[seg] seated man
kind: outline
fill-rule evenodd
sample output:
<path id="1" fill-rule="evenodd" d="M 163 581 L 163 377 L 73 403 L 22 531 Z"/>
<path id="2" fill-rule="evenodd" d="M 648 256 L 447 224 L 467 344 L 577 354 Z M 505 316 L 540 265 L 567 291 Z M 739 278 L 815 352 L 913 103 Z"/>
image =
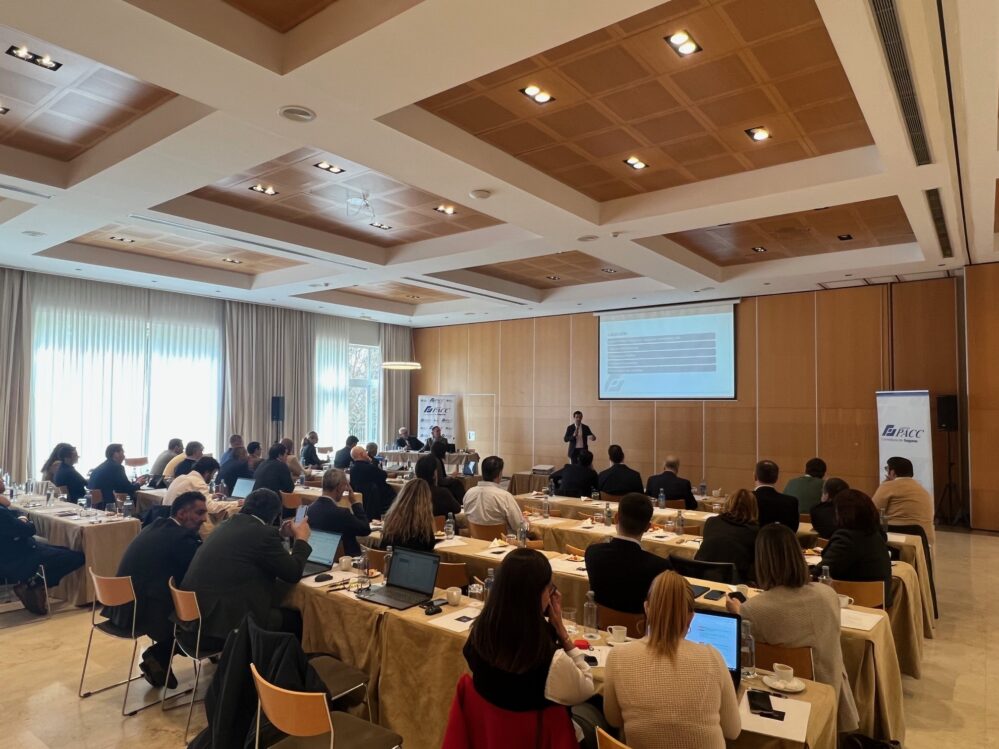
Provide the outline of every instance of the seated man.
<path id="1" fill-rule="evenodd" d="M 350 435 L 347 439 L 344 447 L 335 452 L 332 467 L 344 470 L 349 469 L 351 462 L 351 449 L 358 444 L 359 440 L 355 435 Z"/>
<path id="2" fill-rule="evenodd" d="M 288 459 L 287 450 L 284 444 L 278 442 L 271 446 L 268 452 L 268 459 L 259 464 L 254 473 L 254 491 L 261 489 L 269 489 L 277 493 L 294 491 L 294 481 L 290 470 L 287 464 Z"/>
<path id="3" fill-rule="evenodd" d="M 343 553 L 350 556 L 357 556 L 361 554 L 361 549 L 356 537 L 370 536 L 371 528 L 361 500 L 356 497 L 344 472 L 339 469 L 329 469 L 323 473 L 322 486 L 322 496 L 310 504 L 306 512 L 311 530 L 342 533 Z M 350 509 L 343 506 L 344 492 L 348 492 L 346 499 Z"/>
<path id="4" fill-rule="evenodd" d="M 243 437 L 237 433 L 230 436 L 228 443 L 229 447 L 222 455 L 219 461 L 220 466 L 224 466 L 232 458 L 234 449 L 244 447 Z"/>
<path id="5" fill-rule="evenodd" d="M 395 497 L 395 491 L 387 484 L 388 474 L 374 462 L 370 450 L 357 444 L 351 451 L 352 464 L 350 472 L 350 484 L 352 488 L 362 494 L 365 513 L 369 519 L 380 519 L 387 512 Z M 377 445 L 370 443 L 368 447 L 372 446 L 377 454 Z"/>
<path id="6" fill-rule="evenodd" d="M 697 503 L 692 492 L 691 482 L 678 476 L 680 464 L 679 458 L 673 455 L 668 455 L 664 462 L 664 470 L 661 474 L 650 476 L 648 480 L 645 493 L 655 501 L 662 490 L 665 500 L 673 500 L 682 499 L 686 509 L 697 510 Z"/>
<path id="7" fill-rule="evenodd" d="M 672 568 L 668 560 L 644 550 L 641 546 L 642 535 L 649 529 L 653 511 L 652 504 L 648 497 L 641 493 L 629 493 L 620 499 L 617 517 L 617 535 L 605 542 L 591 544 L 585 551 L 585 564 L 591 589 L 598 604 L 622 612 L 640 614 L 653 579 L 662 572 Z"/>
<path id="8" fill-rule="evenodd" d="M 122 445 L 118 443 L 113 443 L 107 447 L 105 452 L 106 460 L 98 466 L 92 470 L 88 482 L 88 488 L 92 490 L 100 490 L 102 497 L 101 503 L 95 503 L 96 508 L 103 509 L 104 504 L 113 504 L 115 500 L 114 493 L 126 494 L 134 501 L 136 491 L 147 481 L 144 477 L 133 483 L 128 480 L 123 464 L 125 453 Z"/>
<path id="9" fill-rule="evenodd" d="M 431 434 L 423 449 L 431 449 L 433 445 L 439 443 L 443 445 L 446 453 L 446 449 L 449 444 L 448 440 L 442 433 L 440 426 L 436 425 L 431 428 Z"/>
<path id="10" fill-rule="evenodd" d="M 608 447 L 608 456 L 611 461 L 612 465 L 600 473 L 598 477 L 598 489 L 609 494 L 620 495 L 633 492 L 641 493 L 644 489 L 640 474 L 624 464 L 624 453 L 622 448 L 615 444 Z"/>
<path id="11" fill-rule="evenodd" d="M 821 458 L 812 458 L 807 461 L 805 467 L 805 475 L 793 478 L 785 485 L 784 494 L 795 497 L 798 501 L 798 514 L 808 514 L 820 502 L 823 488 L 823 481 L 826 471 L 826 464 Z"/>
<path id="12" fill-rule="evenodd" d="M 813 528 L 821 538 L 829 539 L 837 528 L 837 520 L 833 500 L 838 493 L 850 488 L 846 481 L 838 478 L 828 478 L 824 483 L 820 502 L 811 509 L 810 517 Z"/>
<path id="13" fill-rule="evenodd" d="M 219 481 L 224 484 L 225 490 L 231 492 L 240 478 L 254 478 L 254 471 L 249 464 L 249 456 L 246 448 L 241 446 L 235 448 L 231 451 L 229 460 L 223 465 L 221 464 L 218 476 Z"/>
<path id="14" fill-rule="evenodd" d="M 174 458 L 182 453 L 184 448 L 184 444 L 182 440 L 178 438 L 173 438 L 168 443 L 167 449 L 160 453 L 154 461 L 150 470 L 150 475 L 154 477 L 162 477 L 167 464 Z"/>
<path id="15" fill-rule="evenodd" d="M 798 502 L 796 498 L 777 491 L 775 487 L 779 477 L 779 466 L 771 460 L 762 460 L 757 463 L 754 472 L 756 483 L 755 494 L 758 507 L 758 521 L 760 528 L 771 523 L 778 522 L 784 524 L 796 533 L 799 526 Z"/>
<path id="16" fill-rule="evenodd" d="M 191 441 L 186 444 L 183 456 L 178 455 L 167 463 L 163 474 L 164 478 L 171 479 L 188 473 L 192 468 L 195 462 L 203 456 L 204 448 L 202 443 L 195 441 Z"/>
<path id="17" fill-rule="evenodd" d="M 170 484 L 162 502 L 163 506 L 171 506 L 175 499 L 188 492 L 197 492 L 203 497 L 209 514 L 216 516 L 235 512 L 241 504 L 241 500 L 223 500 L 219 494 L 212 493 L 209 483 L 219 469 L 219 464 L 211 457 L 202 457 L 194 465 L 190 472 L 174 479 Z M 211 520 L 206 520 L 202 529 L 202 534 L 206 536 L 215 529 Z"/>
<path id="18" fill-rule="evenodd" d="M 430 487 L 433 512 L 434 517 L 445 516 L 449 513 L 453 513 L 456 517 L 462 510 L 462 506 L 450 491 L 437 484 L 438 460 L 432 455 L 425 455 L 418 460 L 415 466 L 415 476 L 425 480 Z"/>
<path id="19" fill-rule="evenodd" d="M 879 512 L 883 510 L 889 525 L 918 525 L 922 527 L 931 546 L 935 544 L 934 515 L 933 499 L 922 485 L 914 479 L 914 469 L 910 460 L 902 457 L 890 457 L 885 467 L 886 478 L 873 495 L 872 500 Z"/>
<path id="20" fill-rule="evenodd" d="M 51 546 L 35 539 L 36 530 L 33 524 L 14 510 L 4 493 L 6 489 L 0 480 L 0 577 L 13 584 L 15 593 L 27 610 L 40 615 L 48 614 L 45 591 L 39 568 L 44 566 L 45 580 L 50 588 L 55 587 L 67 575 L 85 565 L 84 553 L 57 546 Z"/>
<path id="21" fill-rule="evenodd" d="M 414 436 L 410 436 L 407 428 L 403 427 L 398 430 L 398 437 L 395 443 L 397 449 L 416 451 L 421 451 L 424 447 L 424 443 Z"/>
<path id="22" fill-rule="evenodd" d="M 262 452 L 262 447 L 260 442 L 256 441 L 251 441 L 246 447 L 248 455 L 248 464 L 251 470 L 255 470 L 264 459 Z"/>
<path id="23" fill-rule="evenodd" d="M 74 446 L 68 445 L 61 448 L 58 455 L 59 465 L 54 477 L 54 482 L 57 487 L 66 487 L 67 501 L 75 503 L 86 494 L 86 479 L 74 468 L 80 458 Z"/>
<path id="24" fill-rule="evenodd" d="M 589 450 L 583 449 L 574 452 L 574 461 L 565 465 L 560 469 L 552 474 L 551 479 L 555 484 L 557 495 L 569 497 L 590 497 L 592 493 L 598 486 L 598 475 L 592 467 L 593 455 Z"/>
<path id="25" fill-rule="evenodd" d="M 467 521 L 479 525 L 494 525 L 505 524 L 507 533 L 516 534 L 524 521 L 524 516 L 513 495 L 501 488 L 499 484 L 504 466 L 503 460 L 497 456 L 488 456 L 481 464 L 482 480 L 466 492 L 463 507 Z"/>
<path id="26" fill-rule="evenodd" d="M 199 530 L 208 517 L 205 499 L 199 491 L 180 493 L 170 504 L 170 517 L 158 517 L 130 542 L 118 566 L 117 576 L 131 576 L 136 600 L 134 616 L 137 630 L 145 632 L 155 643 L 143 653 L 140 668 L 145 679 L 154 687 L 164 686 L 173 640 L 173 604 L 167 581 L 172 577 L 176 586 L 180 585 L 201 542 Z M 133 619 L 133 603 L 106 608 L 101 612 L 117 627 L 130 631 Z M 170 688 L 178 686 L 171 673 Z"/>
<path id="27" fill-rule="evenodd" d="M 265 489 L 250 492 L 240 513 L 223 523 L 205 540 L 193 559 L 183 582 L 182 588 L 196 592 L 201 610 L 203 636 L 225 639 L 232 630 L 238 627 L 247 614 L 252 614 L 261 628 L 282 631 L 293 630 L 294 614 L 276 607 L 282 593 L 278 587 L 278 582 L 295 583 L 300 579 L 305 564 L 312 550 L 308 542 L 310 533 L 308 519 L 287 524 L 294 541 L 290 554 L 275 523 L 283 507 L 278 493 Z"/>

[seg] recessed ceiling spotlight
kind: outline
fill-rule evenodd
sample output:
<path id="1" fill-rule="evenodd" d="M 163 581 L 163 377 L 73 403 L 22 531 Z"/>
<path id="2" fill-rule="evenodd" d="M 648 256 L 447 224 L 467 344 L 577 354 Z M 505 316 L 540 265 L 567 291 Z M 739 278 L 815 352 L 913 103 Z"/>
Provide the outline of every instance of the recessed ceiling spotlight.
<path id="1" fill-rule="evenodd" d="M 702 49 L 690 36 L 688 32 L 680 30 L 667 37 L 664 38 L 671 48 L 680 56 L 685 57 L 700 51 Z"/>
<path id="2" fill-rule="evenodd" d="M 5 115 L 10 112 L 10 108 L 5 106 L 0 105 L 0 115 Z"/>
<path id="3" fill-rule="evenodd" d="M 271 185 L 265 185 L 258 183 L 249 187 L 250 190 L 256 192 L 270 196 L 274 196 L 280 193 Z"/>
<path id="4" fill-rule="evenodd" d="M 225 263 L 234 264 L 240 264 L 243 262 L 240 260 L 235 258 L 225 257 L 221 261 Z"/>
<path id="5" fill-rule="evenodd" d="M 314 110 L 304 106 L 298 105 L 287 105 L 282 107 L 278 111 L 279 115 L 294 122 L 299 122 L 301 123 L 313 121 L 317 116 Z"/>
<path id="6" fill-rule="evenodd" d="M 618 270 L 614 268 L 604 267 L 606 268 L 601 268 L 601 271 L 608 274 L 615 274 L 619 271 Z"/>
<path id="7" fill-rule="evenodd" d="M 549 93 L 543 90 L 538 86 L 534 84 L 531 84 L 520 90 L 524 95 L 530 98 L 537 103 L 541 104 L 545 104 L 555 100 L 555 98 Z"/>
<path id="8" fill-rule="evenodd" d="M 762 246 L 755 246 L 751 248 L 754 253 L 763 253 L 767 252 L 767 248 L 766 248 Z"/>
<path id="9" fill-rule="evenodd" d="M 334 174 L 339 174 L 345 171 L 343 168 L 323 160 L 324 161 L 319 162 L 314 165 L 315 167 Z"/>
<path id="10" fill-rule="evenodd" d="M 853 239 L 853 236 L 850 234 L 841 234 L 836 236 L 839 241 L 848 241 Z"/>
<path id="11" fill-rule="evenodd" d="M 557 275 L 546 275 L 545 278 L 552 281 L 557 281 L 561 280 L 561 277 Z"/>
<path id="12" fill-rule="evenodd" d="M 648 165 L 636 156 L 631 156 L 624 160 L 624 163 L 636 170 L 640 170 L 646 168 Z"/>
<path id="13" fill-rule="evenodd" d="M 381 230 L 390 230 L 392 227 L 383 223 L 379 222 L 372 222 L 368 225 Z"/>
<path id="14" fill-rule="evenodd" d="M 435 211 L 449 216 L 456 214 L 456 208 L 452 205 L 441 204 L 434 208 Z"/>
<path id="15" fill-rule="evenodd" d="M 745 129 L 746 134 L 755 142 L 765 141 L 771 137 L 770 131 L 766 127 L 760 126 Z"/>
<path id="16" fill-rule="evenodd" d="M 29 62 L 49 70 L 55 71 L 62 67 L 62 63 L 52 60 L 48 54 L 40 55 L 29 50 L 24 46 L 11 45 L 7 50 L 6 54 L 24 61 Z"/>
<path id="17" fill-rule="evenodd" d="M 134 243 L 136 240 L 115 235 L 111 235 L 110 240 L 122 243 Z"/>
<path id="18" fill-rule="evenodd" d="M 422 297 L 418 295 L 413 295 L 409 294 L 405 296 L 407 297 L 405 298 L 410 299 L 417 300 L 422 299 Z"/>

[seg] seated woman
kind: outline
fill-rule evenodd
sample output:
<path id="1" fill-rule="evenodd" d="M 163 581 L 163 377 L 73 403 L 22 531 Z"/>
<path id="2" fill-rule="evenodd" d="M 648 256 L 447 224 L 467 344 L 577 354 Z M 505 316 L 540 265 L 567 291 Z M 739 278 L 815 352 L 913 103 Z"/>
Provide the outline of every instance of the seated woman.
<path id="1" fill-rule="evenodd" d="M 832 579 L 847 581 L 883 581 L 885 588 L 885 609 L 891 606 L 891 562 L 885 534 L 881 529 L 879 513 L 869 496 L 858 490 L 848 489 L 836 494 L 833 500 L 837 526 L 823 551 L 821 564 L 816 567 L 816 571 L 820 571 L 822 566 L 829 566 Z"/>
<path id="2" fill-rule="evenodd" d="M 58 467 L 55 473 L 53 481 L 57 487 L 67 487 L 66 500 L 73 503 L 77 502 L 80 498 L 85 496 L 87 490 L 86 479 L 74 468 L 80 458 L 76 448 L 70 445 L 66 445 L 59 451 L 57 463 Z"/>
<path id="3" fill-rule="evenodd" d="M 329 469 L 323 474 L 322 485 L 322 496 L 311 504 L 305 512 L 312 530 L 341 533 L 343 553 L 349 556 L 357 556 L 362 553 L 356 537 L 370 535 L 371 529 L 361 501 L 354 493 L 344 471 L 337 469 Z M 344 497 L 349 502 L 350 510 L 340 504 Z"/>
<path id="4" fill-rule="evenodd" d="M 491 592 L 480 615 L 473 622 L 463 653 L 470 669 L 475 689 L 482 698 L 498 708 L 519 712 L 541 710 L 555 704 L 570 706 L 587 701 L 595 692 L 593 678 L 580 650 L 572 644 L 562 620 L 561 595 L 553 584 L 551 564 L 543 554 L 532 549 L 518 548 L 508 554 L 498 569 Z"/>
<path id="5" fill-rule="evenodd" d="M 449 491 L 459 503 L 463 500 L 465 493 L 465 484 L 459 479 L 447 475 L 446 462 L 447 446 L 446 442 L 434 442 L 429 448 L 432 456 L 437 459 L 437 486 L 445 489 Z"/>
<path id="6" fill-rule="evenodd" d="M 406 548 L 421 551 L 433 551 L 435 542 L 435 531 L 430 487 L 425 480 L 417 478 L 407 482 L 399 492 L 384 518 L 379 548 L 384 550 L 389 546 Z"/>
<path id="7" fill-rule="evenodd" d="M 672 570 L 657 575 L 651 586 L 645 605 L 648 634 L 646 638 L 617 646 L 609 653 L 604 676 L 604 713 L 611 725 L 622 726 L 630 749 L 724 749 L 727 740 L 735 739 L 741 732 L 741 721 L 733 682 L 721 654 L 711 646 L 685 640 L 694 612 L 694 593 L 685 579 Z"/>
<path id="8" fill-rule="evenodd" d="M 316 448 L 318 441 L 318 434 L 314 431 L 310 431 L 303 439 L 301 444 L 300 455 L 301 463 L 305 469 L 322 467 L 322 462 L 318 455 Z"/>
<path id="9" fill-rule="evenodd" d="M 840 609 L 836 592 L 828 586 L 809 582 L 808 571 L 800 545 L 794 533 L 781 524 L 771 524 L 760 529 L 757 540 L 755 566 L 757 584 L 765 590 L 742 605 L 738 600 L 729 598 L 726 602 L 728 610 L 751 622 L 754 638 L 759 642 L 790 647 L 812 647 L 815 680 L 831 685 L 839 694 L 838 727 L 840 731 L 855 731 L 859 725 L 858 710 L 845 672 L 840 639 Z"/>
<path id="10" fill-rule="evenodd" d="M 58 443 L 53 449 L 49 456 L 43 464 L 40 470 L 42 481 L 49 481 L 55 483 L 55 475 L 57 472 L 61 462 L 60 454 L 64 449 L 72 446 L 67 443 Z"/>
<path id="11" fill-rule="evenodd" d="M 759 531 L 757 502 L 754 494 L 746 489 L 740 489 L 729 497 L 723 513 L 706 521 L 703 528 L 703 540 L 695 556 L 696 560 L 712 562 L 726 562 L 734 564 L 736 568 L 736 583 L 746 583 L 755 579 L 753 567 L 757 535 Z"/>

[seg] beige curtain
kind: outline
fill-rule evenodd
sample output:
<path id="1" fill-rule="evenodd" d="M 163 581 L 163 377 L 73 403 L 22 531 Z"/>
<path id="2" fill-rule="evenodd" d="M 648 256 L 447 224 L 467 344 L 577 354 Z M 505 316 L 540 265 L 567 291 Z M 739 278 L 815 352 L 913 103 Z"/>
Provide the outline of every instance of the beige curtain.
<path id="1" fill-rule="evenodd" d="M 31 373 L 31 323 L 30 274 L 17 270 L 0 268 L 0 348 L 7 363 L 0 377 L 0 434 L 0 467 L 11 474 L 13 480 L 21 482 L 34 475 L 29 466 L 30 401 L 29 397 Z"/>
<path id="2" fill-rule="evenodd" d="M 399 427 L 407 425 L 410 412 L 410 385 L 411 373 L 407 371 L 382 370 L 381 445 L 392 442 Z M 379 327 L 379 337 L 382 361 L 409 361 L 413 355 L 412 334 L 411 328 L 381 323 Z M 416 425 L 409 425 L 415 434 Z"/>
<path id="3" fill-rule="evenodd" d="M 264 444 L 264 452 L 276 438 L 289 437 L 299 446 L 304 435 L 311 427 L 314 393 L 315 317 L 304 312 L 235 302 L 225 302 L 225 334 L 226 370 L 223 415 L 225 438 L 232 433 L 240 433 L 246 442 L 257 440 Z M 280 426 L 271 422 L 271 396 L 283 396 L 285 400 L 284 423 Z"/>

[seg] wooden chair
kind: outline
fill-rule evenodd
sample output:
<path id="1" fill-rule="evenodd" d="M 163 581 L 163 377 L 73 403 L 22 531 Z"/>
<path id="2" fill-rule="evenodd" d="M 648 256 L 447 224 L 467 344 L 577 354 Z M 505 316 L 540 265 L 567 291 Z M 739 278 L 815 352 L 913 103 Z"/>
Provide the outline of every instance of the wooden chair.
<path id="1" fill-rule="evenodd" d="M 378 571 L 384 574 L 385 568 L 385 561 L 386 551 L 380 550 L 368 546 L 367 551 L 368 563 L 369 569 Z"/>
<path id="2" fill-rule="evenodd" d="M 337 749 L 392 749 L 401 746 L 402 738 L 388 730 L 343 712 L 331 712 L 328 707 L 327 694 L 323 692 L 296 692 L 280 688 L 266 681 L 252 662 L 250 667 L 258 697 L 256 721 L 256 747 L 260 747 L 261 719 L 264 714 L 274 727 L 292 737 L 311 737 L 329 734 L 331 747 L 335 745 Z"/>
<path id="3" fill-rule="evenodd" d="M 669 559 L 675 571 L 685 577 L 698 579 L 727 584 L 734 584 L 736 577 L 736 569 L 734 564 L 709 562 L 685 558 L 677 554 L 670 554 Z"/>
<path id="4" fill-rule="evenodd" d="M 102 491 L 98 489 L 90 489 L 91 499 L 91 507 L 103 507 L 104 503 L 104 499 Z"/>
<path id="5" fill-rule="evenodd" d="M 627 745 L 614 738 L 600 727 L 598 725 L 596 729 L 597 745 L 598 749 L 630 749 Z"/>
<path id="6" fill-rule="evenodd" d="M 848 581 L 832 580 L 832 586 L 838 594 L 845 595 L 853 598 L 855 605 L 871 608 L 885 608 L 885 587 L 883 581 Z"/>
<path id="7" fill-rule="evenodd" d="M 787 665 L 793 668 L 796 677 L 812 680 L 814 676 L 814 664 L 812 647 L 789 647 L 769 644 L 757 641 L 755 645 L 755 666 L 770 671 L 775 663 Z"/>
<path id="8" fill-rule="evenodd" d="M 799 523 L 806 523 L 811 524 L 811 518 L 810 514 L 803 513 L 799 515 Z"/>
<path id="9" fill-rule="evenodd" d="M 507 529 L 505 523 L 490 525 L 480 525 L 469 521 L 468 525 L 471 538 L 488 541 L 505 538 Z"/>
<path id="10" fill-rule="evenodd" d="M 686 505 L 685 500 L 681 499 L 667 499 L 665 502 L 665 509 L 680 510 L 686 510 Z M 663 509 L 658 507 L 657 500 L 653 500 L 655 503 L 655 509 Z"/>
<path id="11" fill-rule="evenodd" d="M 445 589 L 451 587 L 467 588 L 469 581 L 469 577 L 466 563 L 451 563 L 441 562 L 438 568 L 438 572 L 435 584 L 437 588 Z"/>
<path id="12" fill-rule="evenodd" d="M 601 605 L 597 603 L 597 621 L 599 629 L 606 630 L 611 626 L 619 625 L 627 627 L 627 636 L 638 638 L 644 637 L 646 632 L 646 618 L 644 614 L 636 614 L 623 612 Z"/>
<path id="13" fill-rule="evenodd" d="M 610 502 L 617 502 L 625 495 L 613 494 L 601 491 L 600 494 L 600 499 L 601 503 Z"/>
<path id="14" fill-rule="evenodd" d="M 694 536 L 703 537 L 703 525 L 697 524 L 689 524 L 685 521 L 684 530 L 684 534 Z"/>
<path id="15" fill-rule="evenodd" d="M 293 492 L 284 492 L 280 492 L 283 507 L 285 510 L 294 511 L 300 507 L 302 503 L 302 496 Z"/>
<path id="16" fill-rule="evenodd" d="M 585 553 L 585 549 L 573 546 L 567 544 L 565 548 L 567 554 L 574 555 L 583 556 Z"/>
<path id="17" fill-rule="evenodd" d="M 132 676 L 139 639 L 145 634 L 136 630 L 136 606 L 133 605 L 131 626 L 124 628 L 116 626 L 109 620 L 97 621 L 96 606 L 119 606 L 135 602 L 135 595 L 131 577 L 109 577 L 96 575 L 91 568 L 87 568 L 94 586 L 95 596 L 92 605 L 91 627 L 80 682 L 78 694 L 79 698 L 86 698 L 124 684 L 126 687 L 122 705 L 122 715 L 130 716 L 156 703 L 137 708 L 130 712 L 126 712 L 130 683 L 141 676 Z M 114 638 L 133 641 L 133 647 L 128 665 L 128 675 L 126 679 L 98 689 L 84 692 L 83 687 L 95 631 L 100 631 Z"/>
<path id="18" fill-rule="evenodd" d="M 434 526 L 435 532 L 443 532 L 444 528 L 447 518 L 446 516 L 434 516 Z"/>

